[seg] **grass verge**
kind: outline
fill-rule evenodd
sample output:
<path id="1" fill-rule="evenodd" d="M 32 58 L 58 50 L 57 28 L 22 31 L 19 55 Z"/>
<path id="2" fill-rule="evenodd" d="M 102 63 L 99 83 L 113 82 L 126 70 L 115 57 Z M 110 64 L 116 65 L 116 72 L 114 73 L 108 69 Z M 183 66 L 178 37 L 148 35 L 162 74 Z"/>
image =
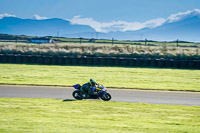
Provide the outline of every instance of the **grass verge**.
<path id="1" fill-rule="evenodd" d="M 167 46 L 166 44 L 162 44 L 157 46 L 151 46 L 133 45 L 117 44 L 113 45 L 109 44 L 89 43 L 78 44 L 76 43 L 69 43 L 47 44 L 36 44 L 24 43 L 4 42 L 0 42 L 0 53 L 3 54 L 12 54 L 33 55 L 44 55 L 53 56 L 51 55 L 58 56 L 72 56 L 76 55 L 87 56 L 109 56 L 120 57 L 143 58 L 159 58 L 172 59 L 197 60 L 200 58 L 199 49 L 198 47 L 181 47 Z"/>
<path id="2" fill-rule="evenodd" d="M 5 133 L 10 132 L 14 133 L 33 132 L 60 132 L 75 133 L 79 132 L 86 133 L 90 132 L 123 133 L 129 132 L 152 133 L 184 133 L 188 132 L 193 133 L 200 133 L 200 107 L 194 106 L 165 105 L 157 105 L 137 103 L 104 102 L 102 101 L 80 101 L 64 100 L 66 101 L 51 99 L 35 99 L 13 98 L 0 98 L 0 131 Z"/>
<path id="3" fill-rule="evenodd" d="M 64 86 L 71 86 L 77 83 L 84 84 L 82 83 L 88 82 L 90 78 L 96 79 L 98 83 L 105 85 L 106 87 L 119 88 L 125 88 L 146 89 L 172 90 L 191 91 L 200 91 L 200 70 L 191 70 L 169 69 L 143 68 L 136 68 L 114 67 L 100 67 L 78 66 L 56 66 L 38 65 L 4 64 L 0 64 L 0 84 L 37 85 L 41 85 Z"/>

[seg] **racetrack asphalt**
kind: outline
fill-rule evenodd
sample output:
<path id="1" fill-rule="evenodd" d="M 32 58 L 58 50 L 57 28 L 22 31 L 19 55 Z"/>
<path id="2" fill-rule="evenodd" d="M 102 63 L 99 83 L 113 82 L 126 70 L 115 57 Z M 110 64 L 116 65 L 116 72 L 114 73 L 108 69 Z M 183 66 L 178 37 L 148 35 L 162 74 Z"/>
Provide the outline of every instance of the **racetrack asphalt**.
<path id="1" fill-rule="evenodd" d="M 160 104 L 173 105 L 177 105 L 196 106 L 200 106 L 200 92 L 192 92 L 172 91 L 166 91 L 148 90 L 144 90 L 124 89 L 109 89 L 108 87 L 108 91 L 112 96 L 111 102 L 112 101 L 124 102 L 141 103 Z M 0 85 L 0 97 L 19 98 L 45 98 L 66 99 L 70 99 L 68 100 L 74 99 L 72 96 L 72 92 L 75 90 L 71 87 L 62 87 L 42 86 L 28 86 L 8 85 Z"/>

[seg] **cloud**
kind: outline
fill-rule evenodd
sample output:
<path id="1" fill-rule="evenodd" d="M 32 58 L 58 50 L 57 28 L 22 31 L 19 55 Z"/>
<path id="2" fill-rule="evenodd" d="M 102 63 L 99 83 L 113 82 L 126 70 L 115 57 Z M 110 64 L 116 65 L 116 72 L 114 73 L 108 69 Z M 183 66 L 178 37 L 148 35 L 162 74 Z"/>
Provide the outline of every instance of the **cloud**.
<path id="1" fill-rule="evenodd" d="M 47 17 L 42 17 L 36 14 L 34 14 L 31 19 L 37 20 L 41 20 L 48 19 Z M 0 19 L 1 19 L 5 17 L 17 17 L 14 15 L 9 14 L 5 13 L 2 13 L 4 14 L 0 14 Z M 22 19 L 23 19 L 23 18 L 22 17 Z"/>
<path id="2" fill-rule="evenodd" d="M 44 20 L 49 18 L 46 17 L 42 17 L 36 14 L 34 14 L 32 18 L 32 19 L 37 20 Z"/>
<path id="3" fill-rule="evenodd" d="M 98 32 L 103 32 L 120 31 L 133 31 L 141 29 L 146 27 L 153 28 L 162 25 L 165 21 L 165 19 L 161 18 L 150 20 L 143 23 L 139 22 L 134 22 L 120 21 L 104 22 L 100 22 L 96 21 L 92 18 L 81 18 L 80 15 L 79 16 L 75 16 L 71 19 L 67 19 L 73 24 L 88 25 L 95 29 Z"/>
<path id="4" fill-rule="evenodd" d="M 171 15 L 167 18 L 160 18 L 149 20 L 145 22 L 135 22 L 119 21 L 103 22 L 99 22 L 95 20 L 92 18 L 81 18 L 81 16 L 75 16 L 71 19 L 68 19 L 72 24 L 87 25 L 91 26 L 93 28 L 98 32 L 103 32 L 120 31 L 134 31 L 139 30 L 143 28 L 154 28 L 162 25 L 166 23 L 171 23 L 183 20 L 183 19 L 188 18 L 194 16 L 199 16 L 200 18 L 200 9 L 196 9 L 192 10 L 189 10 L 185 12 L 181 12 L 174 14 Z"/>
<path id="5" fill-rule="evenodd" d="M 160 26 L 166 22 L 166 19 L 162 18 L 157 18 L 159 19 L 154 19 L 147 21 L 143 23 L 145 26 L 145 27 L 154 28 Z"/>
<path id="6" fill-rule="evenodd" d="M 12 14 L 3 13 L 5 14 L 0 14 L 0 19 L 4 18 L 5 17 L 17 17 L 14 15 L 10 15 Z"/>
<path id="7" fill-rule="evenodd" d="M 101 23 L 96 21 L 92 18 L 80 18 L 80 16 L 75 16 L 71 19 L 66 19 L 72 23 L 70 24 L 77 24 L 84 25 L 88 25 L 95 29 L 95 30 L 100 32 L 104 32 L 101 28 L 102 23 L 101 25 Z"/>
<path id="8" fill-rule="evenodd" d="M 181 12 L 174 14 L 171 15 L 167 18 L 167 22 L 170 23 L 171 23 L 183 20 L 184 19 L 195 16 L 199 16 L 200 18 L 200 9 L 196 9 L 192 10 L 189 10 L 185 12 Z"/>
<path id="9" fill-rule="evenodd" d="M 136 30 L 140 29 L 144 27 L 141 23 L 137 22 L 133 22 L 119 21 L 113 21 L 109 23 L 102 23 L 102 27 L 105 31 L 106 29 L 106 32 L 110 32 L 107 30 L 116 31 L 123 31 L 132 30 Z"/>

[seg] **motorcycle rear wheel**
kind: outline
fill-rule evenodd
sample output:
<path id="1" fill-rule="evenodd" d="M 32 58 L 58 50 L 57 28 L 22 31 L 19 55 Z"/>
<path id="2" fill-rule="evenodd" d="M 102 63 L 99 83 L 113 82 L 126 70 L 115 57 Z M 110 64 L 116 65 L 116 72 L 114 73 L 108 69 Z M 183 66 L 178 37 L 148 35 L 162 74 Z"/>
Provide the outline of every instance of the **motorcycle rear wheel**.
<path id="1" fill-rule="evenodd" d="M 80 100 L 82 100 L 83 99 L 80 93 L 81 92 L 77 90 L 73 92 L 72 95 L 75 99 Z"/>
<path id="2" fill-rule="evenodd" d="M 111 95 L 108 93 L 106 93 L 100 97 L 102 100 L 107 101 L 111 100 Z"/>

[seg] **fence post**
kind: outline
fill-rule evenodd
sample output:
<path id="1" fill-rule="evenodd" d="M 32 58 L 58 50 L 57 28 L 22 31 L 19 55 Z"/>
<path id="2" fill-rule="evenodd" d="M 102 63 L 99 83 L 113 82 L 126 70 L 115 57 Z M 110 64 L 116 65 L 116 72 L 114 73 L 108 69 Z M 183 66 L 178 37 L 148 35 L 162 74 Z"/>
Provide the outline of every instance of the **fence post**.
<path id="1" fill-rule="evenodd" d="M 114 38 L 112 38 L 112 46 L 114 43 Z"/>
<path id="2" fill-rule="evenodd" d="M 179 40 L 177 38 L 177 45 L 176 45 L 178 48 L 179 44 Z"/>

